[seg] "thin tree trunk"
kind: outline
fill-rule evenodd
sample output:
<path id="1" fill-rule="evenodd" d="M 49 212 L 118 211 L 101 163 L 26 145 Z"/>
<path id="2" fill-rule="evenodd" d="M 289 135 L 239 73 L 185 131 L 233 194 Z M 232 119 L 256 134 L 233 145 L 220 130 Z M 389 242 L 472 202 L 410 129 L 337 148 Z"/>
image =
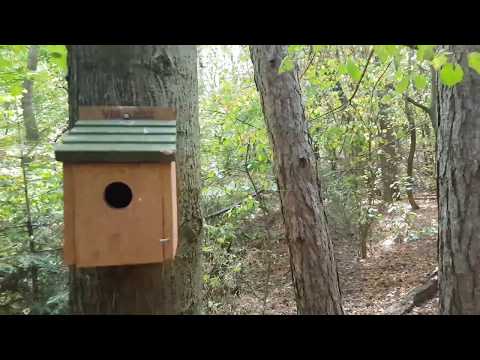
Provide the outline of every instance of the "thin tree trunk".
<path id="1" fill-rule="evenodd" d="M 360 239 L 360 254 L 362 259 L 366 259 L 368 255 L 368 251 L 367 244 L 368 234 L 370 226 L 370 221 L 367 220 L 367 222 L 362 224 L 361 223 L 359 227 L 360 235 L 359 233 Z"/>
<path id="2" fill-rule="evenodd" d="M 480 76 L 468 66 L 467 55 L 471 52 L 480 50 L 480 45 L 447 45 L 444 50 L 452 53 L 452 61 L 458 62 L 464 70 L 464 80 L 452 88 L 438 83 L 439 101 L 438 160 L 439 224 L 439 273 L 440 313 L 445 314 L 480 314 L 480 149 Z"/>
<path id="3" fill-rule="evenodd" d="M 367 175 L 367 181 L 366 185 L 367 191 L 367 199 L 368 209 L 361 211 L 366 211 L 364 220 L 359 222 L 358 231 L 360 239 L 360 254 L 362 259 L 366 259 L 368 255 L 368 246 L 367 244 L 369 232 L 373 221 L 368 215 L 368 210 L 372 207 L 375 196 L 375 178 L 376 174 L 371 165 L 372 161 L 372 134 L 373 133 L 369 132 L 368 137 L 368 155 L 366 163 Z"/>
<path id="4" fill-rule="evenodd" d="M 409 126 L 410 140 L 409 154 L 407 160 L 407 173 L 408 183 L 407 194 L 410 205 L 413 210 L 417 210 L 420 208 L 415 201 L 413 194 L 413 163 L 415 154 L 416 146 L 416 129 L 415 120 L 409 106 L 409 102 L 405 98 L 405 112 L 408 122 Z"/>
<path id="5" fill-rule="evenodd" d="M 279 75 L 278 70 L 287 53 L 287 46 L 275 45 L 255 45 L 250 47 L 256 85 L 261 97 L 263 111 L 274 155 L 274 162 L 290 254 L 290 260 L 298 314 L 343 314 L 338 275 L 332 245 L 327 228 L 327 221 L 322 201 L 315 156 L 308 139 L 308 129 L 302 102 L 297 69 Z"/>
<path id="6" fill-rule="evenodd" d="M 26 141 L 39 141 L 39 133 L 34 113 L 33 104 L 33 81 L 29 79 L 26 79 L 23 84 L 23 86 L 26 91 L 22 98 L 22 102 L 23 118 L 26 135 Z M 30 71 L 36 71 L 38 62 L 38 45 L 31 45 L 29 49 L 27 69 Z"/>
<path id="7" fill-rule="evenodd" d="M 26 223 L 27 233 L 29 238 L 28 243 L 30 254 L 34 255 L 36 250 L 34 236 L 31 208 L 30 196 L 28 189 L 28 181 L 27 172 L 28 160 L 22 150 L 21 159 L 21 165 L 23 181 L 24 192 L 24 196 L 26 212 Z M 38 272 L 38 268 L 34 263 L 29 267 L 32 284 L 31 288 L 32 298 L 32 304 L 38 300 L 39 295 Z"/>
<path id="8" fill-rule="evenodd" d="M 160 264 L 72 269 L 70 273 L 71 289 L 70 300 L 73 313 L 173 314 L 192 314 L 200 312 L 200 253 L 202 218 L 199 203 L 200 187 L 199 154 L 198 94 L 195 46 L 137 45 L 68 45 L 70 126 L 78 119 L 78 106 L 110 105 L 175 107 L 177 111 L 177 188 L 179 208 L 179 247 L 175 261 Z"/>
<path id="9" fill-rule="evenodd" d="M 393 185 L 396 180 L 397 169 L 395 164 L 396 160 L 395 141 L 392 131 L 392 124 L 387 120 L 388 116 L 388 105 L 382 102 L 380 104 L 379 119 L 380 137 L 382 140 L 382 148 L 379 157 L 382 174 L 382 198 L 385 203 L 393 203 L 396 192 Z"/>
<path id="10" fill-rule="evenodd" d="M 25 139 L 26 143 L 38 141 L 40 137 L 34 112 L 33 101 L 33 80 L 27 79 L 22 83 L 25 91 L 21 101 L 23 116 L 23 120 L 25 132 Z M 30 253 L 34 256 L 35 250 L 35 242 L 32 221 L 30 200 L 28 188 L 27 169 L 29 163 L 31 159 L 24 155 L 22 150 L 21 164 L 24 186 L 24 196 L 25 200 L 27 221 L 26 224 L 28 236 L 29 237 L 28 244 Z M 39 296 L 38 273 L 38 268 L 34 263 L 30 267 L 30 273 L 32 284 L 31 290 L 32 292 L 32 304 L 36 302 Z M 32 72 L 36 71 L 38 62 L 38 45 L 31 45 L 28 52 L 27 69 Z"/>

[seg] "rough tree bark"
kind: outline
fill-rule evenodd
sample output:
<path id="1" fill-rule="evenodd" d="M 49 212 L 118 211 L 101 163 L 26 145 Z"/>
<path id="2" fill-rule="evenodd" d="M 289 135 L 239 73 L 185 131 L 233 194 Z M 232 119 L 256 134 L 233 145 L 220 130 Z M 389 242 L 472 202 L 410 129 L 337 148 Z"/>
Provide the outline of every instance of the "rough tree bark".
<path id="1" fill-rule="evenodd" d="M 331 241 L 328 233 L 326 216 L 322 201 L 320 187 L 314 154 L 308 139 L 307 123 L 302 102 L 297 69 L 282 74 L 278 73 L 280 65 L 287 53 L 287 46 L 275 45 L 255 45 L 250 47 L 256 85 L 260 94 L 264 116 L 274 154 L 274 163 L 279 189 L 286 232 L 290 253 L 290 260 L 298 314 L 343 314 L 338 275 Z"/>
<path id="2" fill-rule="evenodd" d="M 196 46 L 136 45 L 68 45 L 70 126 L 78 119 L 78 106 L 108 105 L 176 107 L 177 111 L 177 184 L 179 220 L 179 246 L 175 262 L 133 266 L 103 267 L 88 269 L 70 269 L 70 301 L 72 313 L 175 314 L 194 314 L 200 312 L 200 250 L 202 219 L 199 203 L 200 188 L 198 103 Z"/>
<path id="3" fill-rule="evenodd" d="M 480 162 L 480 92 L 480 75 L 468 67 L 467 54 L 473 51 L 480 51 L 480 45 L 447 45 L 444 49 L 452 53 L 453 61 L 457 62 L 463 67 L 465 74 L 462 82 L 453 87 L 444 86 L 439 82 L 438 87 L 439 103 L 438 152 L 439 229 L 439 276 L 440 310 L 441 314 L 480 314 Z"/>
<path id="4" fill-rule="evenodd" d="M 25 139 L 30 142 L 39 140 L 39 133 L 36 121 L 34 114 L 33 103 L 33 81 L 29 79 L 26 79 L 23 84 L 23 86 L 26 92 L 24 94 L 21 101 L 22 105 L 23 115 L 23 119 L 25 130 Z M 36 71 L 38 62 L 38 45 L 31 45 L 29 49 L 28 58 L 27 69 L 30 71 Z"/>

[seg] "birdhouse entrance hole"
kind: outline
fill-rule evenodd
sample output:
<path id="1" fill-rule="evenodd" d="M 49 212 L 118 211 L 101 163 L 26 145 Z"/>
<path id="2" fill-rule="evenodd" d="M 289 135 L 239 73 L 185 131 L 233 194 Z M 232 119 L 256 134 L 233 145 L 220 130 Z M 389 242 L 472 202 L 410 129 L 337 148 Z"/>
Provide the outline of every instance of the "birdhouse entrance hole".
<path id="1" fill-rule="evenodd" d="M 129 186 L 122 182 L 113 182 L 108 185 L 105 189 L 104 195 L 106 203 L 113 208 L 119 209 L 127 207 L 131 203 L 132 197 L 132 192 Z"/>

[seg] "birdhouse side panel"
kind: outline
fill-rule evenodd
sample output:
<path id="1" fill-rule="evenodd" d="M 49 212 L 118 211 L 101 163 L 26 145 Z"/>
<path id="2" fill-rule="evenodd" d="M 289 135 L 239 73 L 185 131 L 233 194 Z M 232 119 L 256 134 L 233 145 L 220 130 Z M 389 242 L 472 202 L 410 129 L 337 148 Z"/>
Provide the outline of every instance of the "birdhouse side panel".
<path id="1" fill-rule="evenodd" d="M 178 209 L 177 205 L 178 201 L 177 199 L 176 182 L 176 163 L 172 162 L 170 170 L 171 174 L 171 179 L 172 187 L 171 191 L 172 203 L 172 258 L 176 257 L 176 253 L 178 244 Z"/>
<path id="2" fill-rule="evenodd" d="M 175 161 L 165 166 L 166 166 L 168 170 L 168 175 L 170 178 L 169 183 L 173 185 L 169 188 L 169 194 L 164 194 L 166 195 L 164 199 L 165 203 L 163 205 L 166 209 L 164 221 L 165 221 L 166 237 L 168 241 L 164 243 L 164 254 L 165 260 L 171 260 L 175 257 L 177 248 L 177 226 L 177 207 L 176 184 L 176 174 Z"/>
<path id="3" fill-rule="evenodd" d="M 63 248 L 64 260 L 64 265 L 71 265 L 75 264 L 75 237 L 74 233 L 75 223 L 75 218 L 74 213 L 75 207 L 74 198 L 75 200 L 74 191 L 73 166 L 70 164 L 65 163 L 63 167 L 63 177 L 64 199 L 64 244 Z"/>

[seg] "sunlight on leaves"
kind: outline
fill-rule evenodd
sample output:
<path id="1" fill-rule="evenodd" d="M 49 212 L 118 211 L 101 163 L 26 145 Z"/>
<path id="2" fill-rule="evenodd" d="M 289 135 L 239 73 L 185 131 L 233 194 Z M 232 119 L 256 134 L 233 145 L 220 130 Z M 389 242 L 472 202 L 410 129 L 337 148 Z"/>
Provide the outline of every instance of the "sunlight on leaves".
<path id="1" fill-rule="evenodd" d="M 468 65 L 473 69 L 479 74 L 480 74 L 480 52 L 473 52 L 468 55 Z"/>
<path id="2" fill-rule="evenodd" d="M 443 84 L 447 86 L 451 87 L 457 84 L 463 80 L 464 74 L 463 70 L 461 66 L 457 64 L 447 63 L 448 64 L 444 65 L 440 72 L 440 78 Z"/>

